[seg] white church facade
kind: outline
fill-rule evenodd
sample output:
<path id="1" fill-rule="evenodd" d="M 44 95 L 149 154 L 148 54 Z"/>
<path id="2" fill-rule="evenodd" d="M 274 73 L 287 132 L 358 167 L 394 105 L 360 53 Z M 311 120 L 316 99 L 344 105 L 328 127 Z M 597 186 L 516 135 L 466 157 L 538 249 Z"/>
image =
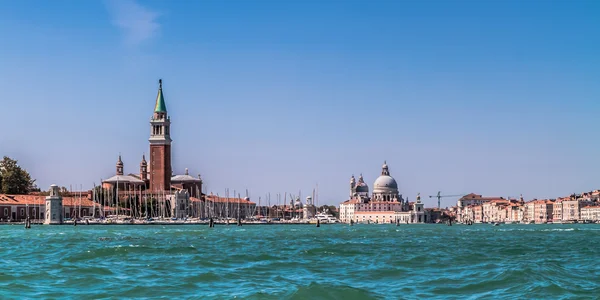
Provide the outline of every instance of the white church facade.
<path id="1" fill-rule="evenodd" d="M 369 196 L 369 189 L 361 173 L 358 181 L 352 176 L 350 182 L 350 199 L 341 203 L 339 207 L 340 216 L 340 220 L 345 223 L 398 223 L 402 224 L 417 223 L 425 223 L 429 221 L 422 202 L 419 195 L 416 202 L 409 202 L 403 198 L 399 191 L 398 185 L 396 181 L 390 174 L 388 166 L 386 162 L 383 163 L 381 175 L 375 181 L 373 185 L 373 192 Z"/>

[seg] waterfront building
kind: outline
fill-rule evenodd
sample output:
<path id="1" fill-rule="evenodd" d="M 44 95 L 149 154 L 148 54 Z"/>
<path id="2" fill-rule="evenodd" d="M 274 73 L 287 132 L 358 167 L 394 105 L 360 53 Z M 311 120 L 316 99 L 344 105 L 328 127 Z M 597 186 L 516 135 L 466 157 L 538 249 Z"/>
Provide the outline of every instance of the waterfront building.
<path id="1" fill-rule="evenodd" d="M 498 200 L 506 200 L 501 197 L 484 197 L 475 193 L 471 193 L 464 196 L 457 200 L 457 212 L 456 214 L 457 218 L 457 222 L 464 222 L 468 221 L 481 222 L 487 222 L 488 217 L 486 215 L 482 210 L 481 215 L 476 216 L 472 213 L 476 213 L 472 209 L 468 210 L 473 214 L 470 215 L 465 215 L 465 208 L 471 206 L 475 207 L 491 201 Z"/>
<path id="2" fill-rule="evenodd" d="M 424 218 L 426 218 L 428 223 L 437 223 L 442 221 L 443 213 L 444 215 L 445 210 L 435 207 L 431 207 L 433 208 L 424 208 Z"/>
<path id="3" fill-rule="evenodd" d="M 563 218 L 563 201 L 558 199 L 556 199 L 552 201 L 553 208 L 552 209 L 552 221 L 555 222 L 562 222 Z"/>
<path id="4" fill-rule="evenodd" d="M 185 174 L 181 175 L 173 175 L 171 157 L 171 148 L 172 140 L 170 135 L 171 129 L 171 120 L 167 110 L 162 84 L 162 80 L 159 80 L 159 86 L 152 116 L 150 120 L 150 131 L 149 142 L 150 160 L 148 164 L 145 155 L 142 155 L 138 174 L 124 174 L 124 163 L 120 154 L 116 164 L 116 175 L 101 182 L 104 188 L 123 191 L 128 191 L 147 190 L 151 193 L 158 194 L 169 194 L 173 191 L 183 189 L 187 190 L 190 195 L 201 198 L 202 182 L 200 175 L 196 178 L 189 175 L 188 169 L 185 169 Z"/>
<path id="5" fill-rule="evenodd" d="M 553 208 L 553 202 L 549 200 L 533 200 L 528 202 L 526 208 L 528 212 L 528 222 L 533 222 L 539 224 L 545 223 L 552 222 Z"/>
<path id="6" fill-rule="evenodd" d="M 598 204 L 599 189 L 594 191 L 583 193 L 579 195 L 574 194 L 567 197 L 560 197 L 556 199 L 544 200 L 539 200 L 535 199 L 525 203 L 522 194 L 518 200 L 509 198 L 505 199 L 501 197 L 483 197 L 480 195 L 470 194 L 458 200 L 457 206 L 452 208 L 456 213 L 459 222 L 465 222 L 472 221 L 476 223 L 487 222 L 533 223 L 570 222 L 585 220 L 589 221 L 593 221 L 595 208 Z M 583 210 L 586 206 L 585 217 Z"/>
<path id="7" fill-rule="evenodd" d="M 172 142 L 171 135 L 171 119 L 168 113 L 163 90 L 162 80 L 159 80 L 159 85 L 152 115 L 150 121 L 149 152 L 149 162 L 146 158 L 143 154 L 139 166 L 139 173 L 125 175 L 124 164 L 121 155 L 118 156 L 115 175 L 102 181 L 102 187 L 107 190 L 109 195 L 116 198 L 113 202 L 120 203 L 129 201 L 133 198 L 139 203 L 135 204 L 137 211 L 141 211 L 142 202 L 157 201 L 160 205 L 161 215 L 182 217 L 200 214 L 193 211 L 196 206 L 193 201 L 206 202 L 202 189 L 202 181 L 200 174 L 196 177 L 189 175 L 189 170 L 185 168 L 185 173 L 180 175 L 173 174 L 172 168 L 171 149 Z"/>
<path id="8" fill-rule="evenodd" d="M 457 209 L 457 214 L 456 212 L 457 217 L 457 221 L 462 222 L 475 222 L 475 209 L 476 205 L 470 205 L 466 206 L 461 209 Z"/>
<path id="9" fill-rule="evenodd" d="M 509 206 L 510 202 L 507 200 L 493 200 L 482 203 L 483 217 L 483 222 L 504 222 L 507 217 L 505 208 Z"/>
<path id="10" fill-rule="evenodd" d="M 581 208 L 580 201 L 570 198 L 569 200 L 565 200 L 561 201 L 562 203 L 562 220 L 565 221 L 576 221 L 581 219 L 580 210 Z"/>
<path id="11" fill-rule="evenodd" d="M 580 210 L 581 216 L 581 220 L 582 220 L 586 222 L 596 222 L 600 221 L 600 206 L 596 205 L 589 205 L 582 207 Z"/>
<path id="12" fill-rule="evenodd" d="M 409 202 L 403 198 L 399 191 L 398 185 L 396 181 L 390 174 L 389 167 L 385 161 L 380 175 L 375 181 L 373 185 L 373 192 L 369 196 L 369 189 L 361 173 L 357 183 L 353 175 L 350 180 L 350 199 L 343 202 L 339 205 L 340 220 L 348 224 L 351 220 L 355 222 L 384 223 L 392 223 L 396 222 L 407 223 L 421 223 L 430 222 L 428 211 L 425 210 L 419 196 L 416 202 Z"/>
<path id="13" fill-rule="evenodd" d="M 516 223 L 520 222 L 523 218 L 523 211 L 524 213 L 523 206 L 519 203 L 511 203 L 505 208 L 506 214 L 506 218 L 503 222 L 512 223 Z"/>
<path id="14" fill-rule="evenodd" d="M 41 222 L 46 219 L 45 215 L 47 202 L 46 196 L 42 195 L 16 195 L 0 194 L 0 221 L 7 222 L 24 221 L 27 217 L 36 222 Z M 93 201 L 90 194 L 82 193 L 80 197 L 73 194 L 68 196 L 62 197 L 62 215 L 63 219 L 86 217 L 98 217 L 113 214 L 113 209 L 109 207 L 103 207 Z M 58 194 L 55 190 L 54 195 Z"/>
<path id="15" fill-rule="evenodd" d="M 462 197 L 457 201 L 457 205 L 459 208 L 462 207 L 470 205 L 481 205 L 487 202 L 494 200 L 506 200 L 502 197 L 484 197 L 481 195 L 471 193 Z"/>

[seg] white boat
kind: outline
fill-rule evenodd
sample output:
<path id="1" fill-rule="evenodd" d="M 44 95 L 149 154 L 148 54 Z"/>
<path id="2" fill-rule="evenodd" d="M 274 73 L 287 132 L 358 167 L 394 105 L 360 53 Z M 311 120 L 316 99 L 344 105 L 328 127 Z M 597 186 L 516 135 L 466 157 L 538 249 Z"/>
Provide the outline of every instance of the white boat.
<path id="1" fill-rule="evenodd" d="M 327 212 L 322 212 L 320 213 L 315 215 L 315 218 L 321 222 L 319 223 L 339 223 L 339 220 L 337 219 L 332 215 Z"/>

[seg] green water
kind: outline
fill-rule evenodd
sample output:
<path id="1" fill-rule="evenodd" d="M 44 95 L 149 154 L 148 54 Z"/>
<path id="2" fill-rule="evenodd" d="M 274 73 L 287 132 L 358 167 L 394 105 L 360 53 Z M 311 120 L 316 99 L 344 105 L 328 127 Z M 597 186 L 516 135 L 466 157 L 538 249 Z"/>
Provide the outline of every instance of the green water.
<path id="1" fill-rule="evenodd" d="M 222 299 L 242 298 L 259 299 L 485 299 L 596 299 L 600 293 L 600 244 L 599 239 L 600 225 L 504 225 L 495 227 L 488 225 L 461 226 L 427 225 L 355 225 L 329 225 L 318 228 L 305 225 L 271 226 L 164 226 L 34 226 L 28 230 L 19 225 L 0 225 L 0 290 L 2 299 L 44 298 L 63 299 L 112 299 L 135 298 Z"/>

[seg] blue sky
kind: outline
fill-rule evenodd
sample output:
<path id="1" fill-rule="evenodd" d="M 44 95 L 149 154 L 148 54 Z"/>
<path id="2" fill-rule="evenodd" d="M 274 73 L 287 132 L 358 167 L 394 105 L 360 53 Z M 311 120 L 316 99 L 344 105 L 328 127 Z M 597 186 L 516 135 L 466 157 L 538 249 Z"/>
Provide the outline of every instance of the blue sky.
<path id="1" fill-rule="evenodd" d="M 0 4 L 0 79 L 2 122 L 0 154 L 17 158 L 45 188 L 52 183 L 88 187 L 114 174 L 117 155 L 122 153 L 126 172 L 137 173 L 141 155 L 148 152 L 149 123 L 159 78 L 163 78 L 165 98 L 172 120 L 174 172 L 202 174 L 209 192 L 224 194 L 225 189 L 250 192 L 253 199 L 284 192 L 307 195 L 319 183 L 320 202 L 334 204 L 347 199 L 350 175 L 363 173 L 370 188 L 386 159 L 404 195 L 413 200 L 417 194 L 456 194 L 473 192 L 493 196 L 517 196 L 522 193 L 527 199 L 553 197 L 600 188 L 600 142 L 597 137 L 600 96 L 600 2 L 594 1 L 77 1 L 5 1 Z M 426 206 L 433 206 L 435 201 L 426 198 Z M 442 205 L 449 205 L 456 199 L 446 199 Z"/>

